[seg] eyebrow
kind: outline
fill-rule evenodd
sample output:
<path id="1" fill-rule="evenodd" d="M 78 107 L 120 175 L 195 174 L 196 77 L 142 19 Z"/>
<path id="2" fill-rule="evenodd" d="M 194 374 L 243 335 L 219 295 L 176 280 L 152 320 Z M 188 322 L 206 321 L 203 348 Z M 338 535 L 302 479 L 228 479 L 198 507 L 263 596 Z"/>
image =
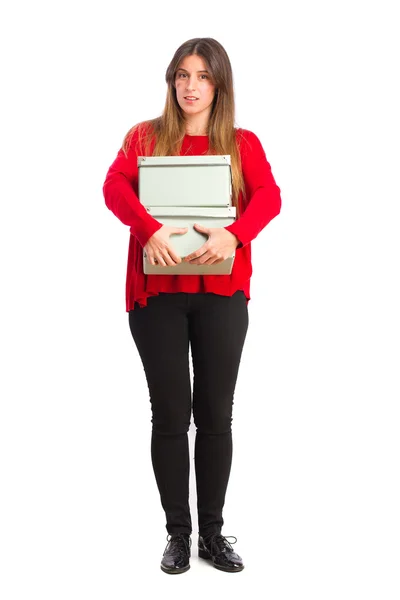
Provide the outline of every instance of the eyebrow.
<path id="1" fill-rule="evenodd" d="M 178 68 L 177 71 L 185 71 L 187 74 L 188 72 L 187 70 L 182 68 Z M 210 73 L 206 70 L 199 70 L 201 71 L 197 71 L 197 73 L 202 73 L 202 72 L 206 73 Z"/>

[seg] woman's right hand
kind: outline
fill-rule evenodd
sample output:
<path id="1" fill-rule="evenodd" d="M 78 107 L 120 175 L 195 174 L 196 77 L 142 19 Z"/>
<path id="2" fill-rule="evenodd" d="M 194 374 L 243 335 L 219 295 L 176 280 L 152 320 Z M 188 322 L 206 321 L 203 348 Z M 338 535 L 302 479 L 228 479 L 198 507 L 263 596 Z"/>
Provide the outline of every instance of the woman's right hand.
<path id="1" fill-rule="evenodd" d="M 144 247 L 146 253 L 151 264 L 153 265 L 157 264 L 161 266 L 173 266 L 180 263 L 181 259 L 173 250 L 169 243 L 170 234 L 183 234 L 187 232 L 188 227 L 182 228 L 163 225 L 160 229 L 155 232 L 149 239 Z"/>

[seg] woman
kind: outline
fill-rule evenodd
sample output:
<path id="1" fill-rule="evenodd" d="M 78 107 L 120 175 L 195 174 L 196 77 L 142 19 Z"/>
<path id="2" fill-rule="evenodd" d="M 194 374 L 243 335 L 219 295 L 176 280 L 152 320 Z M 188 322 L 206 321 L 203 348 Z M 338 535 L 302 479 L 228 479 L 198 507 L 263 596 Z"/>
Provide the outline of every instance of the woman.
<path id="1" fill-rule="evenodd" d="M 160 568 L 167 573 L 182 573 L 190 568 L 192 526 L 189 505 L 189 451 L 188 434 L 192 408 L 196 428 L 195 457 L 198 521 L 198 553 L 220 570 L 234 572 L 244 569 L 243 562 L 221 531 L 224 522 L 222 513 L 232 460 L 232 412 L 234 391 L 243 347 L 248 327 L 248 303 L 250 299 L 251 241 L 281 210 L 281 196 L 260 141 L 251 131 L 235 127 L 233 80 L 230 59 L 221 44 L 211 38 L 195 38 L 184 43 L 177 50 L 166 71 L 167 97 L 163 113 L 160 117 L 137 124 L 128 131 L 115 160 L 109 168 L 103 188 L 106 205 L 130 230 L 126 285 L 126 310 L 129 315 L 129 326 L 143 364 L 150 394 L 152 416 L 151 459 L 163 509 L 166 515 L 167 543 Z M 225 154 L 231 156 L 232 202 L 237 209 L 238 219 L 232 224 L 222 228 L 207 228 L 195 223 L 196 230 L 208 237 L 203 246 L 183 259 L 194 264 L 216 264 L 235 254 L 232 273 L 228 275 L 143 275 L 143 248 L 151 264 L 172 265 L 182 262 L 169 239 L 171 234 L 184 234 L 188 229 L 164 225 L 149 214 L 138 198 L 138 156 Z M 193 361 L 194 383 L 192 399 L 189 367 L 189 343 Z"/>

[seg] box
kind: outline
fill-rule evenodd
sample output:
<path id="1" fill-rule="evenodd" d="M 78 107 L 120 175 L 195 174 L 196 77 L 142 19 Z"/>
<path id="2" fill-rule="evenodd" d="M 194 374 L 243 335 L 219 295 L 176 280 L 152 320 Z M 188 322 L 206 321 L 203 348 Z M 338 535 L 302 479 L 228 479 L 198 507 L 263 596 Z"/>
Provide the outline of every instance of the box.
<path id="1" fill-rule="evenodd" d="M 163 224 L 178 227 L 188 227 L 187 234 L 170 234 L 170 245 L 181 258 L 197 250 L 207 241 L 208 237 L 192 228 L 195 222 L 206 227 L 226 227 L 236 220 L 236 207 L 232 206 L 232 183 L 230 155 L 207 155 L 195 156 L 178 156 L 138 157 L 138 184 L 139 199 L 153 217 Z M 173 266 L 151 265 L 143 249 L 143 269 L 145 274 L 203 274 L 231 274 L 236 251 L 221 263 L 214 265 L 199 265 L 182 262 Z"/>

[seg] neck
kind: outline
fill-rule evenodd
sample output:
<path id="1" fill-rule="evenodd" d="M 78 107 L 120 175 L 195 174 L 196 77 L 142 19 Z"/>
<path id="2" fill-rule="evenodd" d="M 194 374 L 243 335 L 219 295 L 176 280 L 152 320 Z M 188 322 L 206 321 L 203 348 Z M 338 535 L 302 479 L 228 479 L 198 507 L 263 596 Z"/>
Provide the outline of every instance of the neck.
<path id="1" fill-rule="evenodd" d="M 187 135 L 198 136 L 208 136 L 207 131 L 206 131 L 203 129 L 197 130 L 197 131 L 194 129 L 186 128 L 186 133 Z"/>
<path id="2" fill-rule="evenodd" d="M 186 118 L 186 134 L 194 136 L 207 136 L 208 121 L 209 115 L 209 111 L 205 114 L 191 115 L 190 118 Z"/>

